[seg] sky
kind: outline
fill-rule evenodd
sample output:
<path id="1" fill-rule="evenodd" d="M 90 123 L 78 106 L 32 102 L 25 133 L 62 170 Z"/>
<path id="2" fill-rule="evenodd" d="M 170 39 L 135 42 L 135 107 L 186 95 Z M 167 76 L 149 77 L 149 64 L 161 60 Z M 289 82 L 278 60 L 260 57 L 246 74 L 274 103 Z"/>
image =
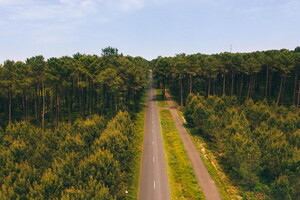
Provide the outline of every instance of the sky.
<path id="1" fill-rule="evenodd" d="M 46 58 L 54 57 L 71 56 L 76 53 L 100 55 L 103 48 L 111 46 L 116 48 L 125 55 L 141 56 L 149 60 L 162 56 L 173 56 L 179 53 L 191 54 L 196 53 L 214 54 L 226 51 L 239 52 L 250 52 L 259 50 L 280 49 L 293 49 L 300 44 L 300 0 L 0 0 L 0 63 L 8 59 L 18 61 L 23 61 L 33 56 L 42 55 Z"/>

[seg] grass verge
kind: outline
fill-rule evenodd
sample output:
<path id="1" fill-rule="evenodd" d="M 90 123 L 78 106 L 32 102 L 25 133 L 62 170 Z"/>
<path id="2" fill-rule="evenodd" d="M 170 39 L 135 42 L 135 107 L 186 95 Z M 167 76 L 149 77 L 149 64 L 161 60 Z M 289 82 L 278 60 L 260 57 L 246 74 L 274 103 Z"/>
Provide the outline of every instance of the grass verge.
<path id="1" fill-rule="evenodd" d="M 155 89 L 155 92 L 157 104 L 160 108 L 168 108 L 168 106 L 167 102 L 165 102 L 162 96 L 162 94 L 163 90 L 161 89 Z"/>
<path id="2" fill-rule="evenodd" d="M 139 187 L 139 180 L 141 168 L 142 150 L 143 146 L 144 130 L 145 120 L 145 116 L 146 108 L 145 110 L 147 95 L 147 90 L 146 88 L 141 99 L 141 104 L 142 108 L 139 112 L 135 114 L 134 118 L 134 128 L 135 126 L 133 140 L 131 141 L 134 149 L 134 153 L 132 162 L 131 163 L 132 175 L 132 179 L 131 184 L 129 188 L 128 195 L 126 199 L 130 200 L 134 200 L 138 199 Z"/>
<path id="3" fill-rule="evenodd" d="M 193 199 L 191 200 L 200 199 L 198 200 L 205 199 L 203 194 L 201 190 L 195 175 L 191 164 L 184 147 L 169 110 L 165 109 L 159 111 L 160 118 L 163 137 L 164 147 L 166 156 L 167 166 L 171 196 L 171 200 L 184 199 Z"/>

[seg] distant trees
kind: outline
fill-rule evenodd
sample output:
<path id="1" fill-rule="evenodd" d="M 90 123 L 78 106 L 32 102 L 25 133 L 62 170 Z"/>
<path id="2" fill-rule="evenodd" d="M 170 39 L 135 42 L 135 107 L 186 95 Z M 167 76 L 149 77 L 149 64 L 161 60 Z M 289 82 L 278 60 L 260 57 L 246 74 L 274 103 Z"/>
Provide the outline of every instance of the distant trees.
<path id="1" fill-rule="evenodd" d="M 12 105 L 13 93 L 14 87 L 13 89 L 14 83 L 13 85 L 14 81 L 16 75 L 14 69 L 14 61 L 12 61 L 8 60 L 4 62 L 3 68 L 1 68 L 1 85 L 3 90 L 7 90 L 3 93 L 4 96 L 5 94 L 8 100 L 8 103 L 6 103 L 8 112 L 8 124 L 11 124 L 12 120 Z"/>
<path id="2" fill-rule="evenodd" d="M 165 97 L 165 91 L 167 82 L 171 79 L 171 73 L 170 69 L 172 68 L 171 61 L 171 59 L 169 58 L 158 57 L 154 64 L 155 70 L 155 74 L 156 78 L 163 89 L 162 96 L 163 94 L 163 100 Z"/>
<path id="3" fill-rule="evenodd" d="M 157 82 L 162 85 L 164 89 L 166 85 L 178 99 L 179 104 L 183 104 L 190 93 L 200 93 L 205 96 L 216 95 L 222 96 L 223 95 L 237 96 L 240 102 L 251 98 L 255 100 L 261 100 L 265 99 L 269 102 L 274 102 L 278 105 L 292 105 L 299 106 L 300 102 L 299 87 L 300 89 L 299 72 L 299 54 L 298 47 L 294 51 L 284 50 L 273 50 L 260 52 L 244 53 L 224 53 L 208 55 L 200 54 L 189 55 L 181 54 L 171 57 L 159 57 L 151 62 Z M 185 88 L 182 92 L 181 88 Z"/>
<path id="4" fill-rule="evenodd" d="M 148 62 L 144 59 L 140 57 L 123 56 L 118 54 L 118 50 L 111 47 L 103 49 L 101 57 L 94 55 L 84 55 L 77 53 L 72 57 L 50 58 L 46 61 L 43 56 L 37 56 L 27 59 L 26 62 L 16 62 L 8 60 L 0 67 L 0 103 L 1 101 L 0 112 L 1 120 L 0 125 L 4 127 L 14 121 L 28 121 L 39 126 L 43 131 L 47 127 L 59 127 L 59 123 L 67 121 L 72 122 L 80 116 L 82 118 L 91 117 L 95 114 L 115 116 L 119 110 L 135 109 L 137 100 L 141 88 L 145 87 L 147 82 L 146 75 L 148 66 Z"/>

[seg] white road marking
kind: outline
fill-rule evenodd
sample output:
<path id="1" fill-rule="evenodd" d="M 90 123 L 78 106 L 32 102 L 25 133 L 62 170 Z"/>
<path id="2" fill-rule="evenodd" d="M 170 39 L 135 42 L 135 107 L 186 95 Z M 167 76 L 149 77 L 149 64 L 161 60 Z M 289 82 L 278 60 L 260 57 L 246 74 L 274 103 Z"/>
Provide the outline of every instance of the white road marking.
<path id="1" fill-rule="evenodd" d="M 154 190 L 156 188 L 155 181 L 154 179 Z"/>
<path id="2" fill-rule="evenodd" d="M 153 158 L 153 164 L 154 162 L 154 156 Z"/>
<path id="3" fill-rule="evenodd" d="M 152 128 L 152 133 L 154 133 L 154 130 Z"/>
<path id="4" fill-rule="evenodd" d="M 152 141 L 152 145 L 154 145 L 154 141 Z"/>

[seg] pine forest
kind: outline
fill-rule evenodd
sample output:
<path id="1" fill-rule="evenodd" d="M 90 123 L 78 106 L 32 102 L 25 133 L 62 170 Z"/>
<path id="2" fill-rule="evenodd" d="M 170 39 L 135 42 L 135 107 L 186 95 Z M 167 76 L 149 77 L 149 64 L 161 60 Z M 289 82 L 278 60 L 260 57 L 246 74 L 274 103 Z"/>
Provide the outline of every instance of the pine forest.
<path id="1" fill-rule="evenodd" d="M 171 94 L 186 122 L 184 126 L 194 135 L 203 139 L 226 175 L 237 191 L 238 199 L 267 200 L 300 200 L 300 48 L 262 51 L 247 53 L 190 54 L 178 54 L 173 57 L 158 57 L 150 61 L 141 57 L 123 56 L 116 48 L 108 47 L 103 49 L 101 55 L 88 55 L 78 53 L 72 56 L 54 57 L 47 59 L 40 55 L 21 61 L 6 60 L 0 67 L 0 199 L 6 200 L 15 199 L 25 200 L 34 199 L 97 199 L 104 200 L 127 199 L 138 199 L 141 166 L 146 118 L 147 103 L 146 98 L 153 72 L 155 89 L 162 92 L 155 98 L 167 101 L 167 93 Z"/>

